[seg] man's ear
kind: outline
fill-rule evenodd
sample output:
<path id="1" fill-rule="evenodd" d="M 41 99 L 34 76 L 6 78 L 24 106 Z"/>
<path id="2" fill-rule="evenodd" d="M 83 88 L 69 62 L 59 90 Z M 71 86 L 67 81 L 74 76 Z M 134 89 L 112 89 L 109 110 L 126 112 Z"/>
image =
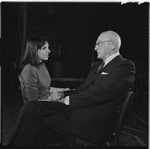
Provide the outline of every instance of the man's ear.
<path id="1" fill-rule="evenodd" d="M 111 49 L 114 50 L 116 46 L 115 47 L 114 43 L 110 43 L 112 47 Z"/>
<path id="2" fill-rule="evenodd" d="M 114 50 L 115 49 L 115 45 L 114 47 L 110 50 Z"/>

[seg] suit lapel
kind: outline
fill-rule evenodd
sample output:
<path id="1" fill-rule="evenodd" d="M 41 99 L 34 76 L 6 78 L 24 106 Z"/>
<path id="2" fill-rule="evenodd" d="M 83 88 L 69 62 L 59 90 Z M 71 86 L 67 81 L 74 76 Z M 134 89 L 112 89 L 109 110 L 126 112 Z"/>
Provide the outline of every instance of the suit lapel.
<path id="1" fill-rule="evenodd" d="M 119 55 L 116 57 L 106 65 L 102 68 L 101 68 L 98 73 L 95 73 L 95 76 L 93 72 L 93 76 L 87 80 L 87 81 L 84 87 L 85 87 L 95 80 L 101 73 L 102 72 L 106 70 L 107 70 L 106 73 L 108 71 L 109 72 L 115 67 L 117 62 L 122 59 L 123 59 L 121 55 Z M 95 67 L 94 73 L 95 72 L 97 72 L 97 70 L 99 66 Z"/>
<path id="2" fill-rule="evenodd" d="M 109 70 L 109 72 L 115 67 L 117 62 L 123 59 L 124 58 L 120 55 L 117 56 L 105 66 L 103 67 L 103 71 L 108 70 Z"/>

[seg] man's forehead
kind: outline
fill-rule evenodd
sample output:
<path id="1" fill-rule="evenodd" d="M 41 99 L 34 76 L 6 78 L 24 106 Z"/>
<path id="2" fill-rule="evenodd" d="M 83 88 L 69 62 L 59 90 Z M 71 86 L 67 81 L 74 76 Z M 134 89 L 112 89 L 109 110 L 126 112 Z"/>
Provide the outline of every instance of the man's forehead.
<path id="1" fill-rule="evenodd" d="M 102 33 L 98 38 L 97 42 L 98 41 L 104 41 L 114 39 L 116 38 L 111 34 L 106 33 Z"/>

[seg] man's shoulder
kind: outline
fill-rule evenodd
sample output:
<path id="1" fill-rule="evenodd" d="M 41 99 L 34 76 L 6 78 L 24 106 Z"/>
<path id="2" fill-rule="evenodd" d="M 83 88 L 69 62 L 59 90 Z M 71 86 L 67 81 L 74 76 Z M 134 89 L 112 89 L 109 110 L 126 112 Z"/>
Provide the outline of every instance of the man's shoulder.
<path id="1" fill-rule="evenodd" d="M 120 62 L 125 63 L 135 65 L 133 61 L 129 59 L 123 58 L 124 59 Z"/>
<path id="2" fill-rule="evenodd" d="M 119 55 L 115 57 L 114 60 L 116 60 L 118 62 L 119 61 L 121 63 L 126 63 L 134 65 L 134 62 L 131 60 L 127 58 L 125 58 L 121 55 Z"/>
<path id="3" fill-rule="evenodd" d="M 135 68 L 136 68 L 135 64 L 132 60 L 124 58 L 122 58 L 117 64 L 117 66 L 124 65 L 129 66 Z"/>

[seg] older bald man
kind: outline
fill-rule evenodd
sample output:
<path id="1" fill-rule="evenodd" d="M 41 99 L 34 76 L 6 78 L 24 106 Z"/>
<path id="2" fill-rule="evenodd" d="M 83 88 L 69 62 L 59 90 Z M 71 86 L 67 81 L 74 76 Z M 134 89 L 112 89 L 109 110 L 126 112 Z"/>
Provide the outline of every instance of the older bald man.
<path id="1" fill-rule="evenodd" d="M 123 58 L 120 54 L 119 50 L 121 46 L 121 39 L 119 35 L 113 31 L 108 31 L 101 33 L 96 42 L 95 49 L 97 53 L 97 58 L 103 60 L 94 65 L 91 69 L 84 83 L 78 88 L 77 88 L 75 93 L 58 100 L 55 102 L 29 102 L 24 105 L 20 113 L 20 118 L 17 119 L 18 124 L 18 128 L 13 138 L 10 142 L 11 145 L 31 145 L 35 144 L 37 137 L 43 128 L 49 128 L 54 130 L 57 132 L 69 137 L 73 136 L 78 137 L 96 144 L 101 144 L 105 142 L 113 132 L 114 127 L 115 113 L 121 106 L 124 101 L 125 94 L 124 93 L 129 90 L 133 86 L 135 75 L 135 67 L 134 63 L 130 60 Z"/>

